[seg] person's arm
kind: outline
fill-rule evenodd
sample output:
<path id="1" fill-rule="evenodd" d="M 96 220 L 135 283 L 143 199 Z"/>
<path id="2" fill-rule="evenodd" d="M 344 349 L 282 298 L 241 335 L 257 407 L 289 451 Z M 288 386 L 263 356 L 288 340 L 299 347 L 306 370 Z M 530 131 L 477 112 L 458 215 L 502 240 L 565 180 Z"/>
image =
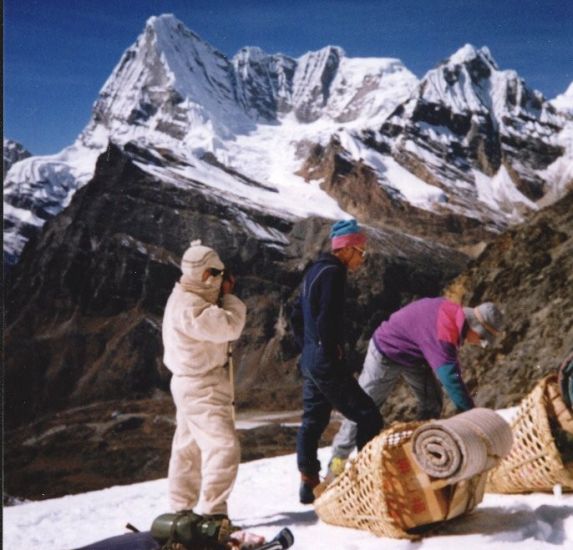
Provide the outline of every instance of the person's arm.
<path id="1" fill-rule="evenodd" d="M 460 343 L 460 331 L 464 321 L 459 318 L 463 315 L 461 306 L 452 302 L 445 300 L 440 306 L 438 313 L 436 331 L 436 340 L 432 350 L 431 357 L 427 357 L 429 363 L 435 369 L 435 373 L 459 412 L 469 410 L 475 406 L 461 375 L 458 355 Z"/>
<path id="2" fill-rule="evenodd" d="M 318 310 L 317 319 L 317 323 L 319 339 L 327 357 L 333 360 L 341 359 L 343 346 L 342 333 L 344 310 L 345 277 L 343 271 L 334 267 L 329 267 L 320 274 L 316 286 Z"/>
<path id="3" fill-rule="evenodd" d="M 232 341 L 238 339 L 244 327 L 246 319 L 246 305 L 238 298 L 232 294 L 228 293 L 222 296 L 221 302 L 221 306 L 209 304 L 202 308 L 198 307 L 188 308 L 183 311 L 183 326 L 186 333 L 192 338 L 217 343 L 222 343 Z"/>
<path id="4" fill-rule="evenodd" d="M 462 412 L 474 408 L 475 405 L 462 378 L 460 370 L 457 361 L 446 363 L 443 364 L 435 370 L 436 375 L 443 386 L 459 412 Z"/>
<path id="5" fill-rule="evenodd" d="M 302 308 L 302 292 L 298 297 L 292 309 L 290 317 L 290 323 L 295 339 L 300 350 L 302 350 L 304 343 L 304 318 Z"/>

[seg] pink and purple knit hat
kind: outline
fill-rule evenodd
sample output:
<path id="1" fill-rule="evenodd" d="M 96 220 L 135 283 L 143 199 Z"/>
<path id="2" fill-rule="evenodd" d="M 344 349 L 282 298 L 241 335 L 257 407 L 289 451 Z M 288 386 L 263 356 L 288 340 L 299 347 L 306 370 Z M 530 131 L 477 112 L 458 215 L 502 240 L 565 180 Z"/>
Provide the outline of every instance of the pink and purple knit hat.
<path id="1" fill-rule="evenodd" d="M 356 246 L 363 246 L 366 242 L 366 237 L 364 233 L 362 233 L 355 219 L 351 219 L 347 220 L 341 220 L 333 224 L 330 233 L 332 251 L 335 251 L 345 247 Z"/>

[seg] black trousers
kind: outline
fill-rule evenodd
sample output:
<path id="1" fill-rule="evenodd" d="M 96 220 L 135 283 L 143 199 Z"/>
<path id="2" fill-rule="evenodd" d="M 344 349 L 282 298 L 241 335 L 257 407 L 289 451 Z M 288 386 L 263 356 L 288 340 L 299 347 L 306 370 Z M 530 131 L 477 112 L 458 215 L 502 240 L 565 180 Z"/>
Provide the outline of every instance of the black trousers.
<path id="1" fill-rule="evenodd" d="M 305 348 L 301 361 L 301 370 L 303 377 L 303 408 L 302 423 L 297 435 L 297 462 L 299 471 L 308 475 L 317 474 L 320 470 L 320 463 L 317 457 L 318 443 L 329 422 L 331 413 L 334 408 L 357 425 L 356 443 L 359 450 L 369 441 L 379 433 L 383 426 L 381 414 L 371 398 L 367 395 L 343 363 L 326 360 L 322 348 L 317 346 L 310 349 Z"/>

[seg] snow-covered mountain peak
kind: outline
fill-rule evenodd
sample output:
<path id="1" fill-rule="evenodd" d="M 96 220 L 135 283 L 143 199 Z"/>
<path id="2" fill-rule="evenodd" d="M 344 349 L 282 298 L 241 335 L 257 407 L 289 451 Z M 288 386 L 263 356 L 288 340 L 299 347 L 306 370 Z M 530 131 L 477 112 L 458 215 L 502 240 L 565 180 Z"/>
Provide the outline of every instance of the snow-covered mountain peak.
<path id="1" fill-rule="evenodd" d="M 11 166 L 20 161 L 31 156 L 31 153 L 20 143 L 10 139 L 3 138 L 3 176 L 4 178 Z"/>
<path id="2" fill-rule="evenodd" d="M 448 208 L 458 208 L 470 217 L 483 206 L 489 210 L 486 216 L 504 223 L 508 219 L 519 222 L 525 212 L 538 207 L 536 202 L 551 190 L 552 197 L 558 197 L 566 187 L 569 176 L 561 177 L 558 172 L 569 174 L 569 170 L 553 169 L 551 173 L 545 171 L 557 161 L 557 166 L 570 162 L 560 134 L 566 122 L 544 98 L 540 92 L 530 89 L 514 70 L 501 70 L 486 47 L 478 48 L 467 44 L 425 75 L 408 101 L 401 105 L 382 125 L 381 135 L 400 164 L 432 185 L 445 180 L 460 191 L 455 197 L 449 197 Z"/>
<path id="3" fill-rule="evenodd" d="M 135 44 L 128 49 L 105 84 L 93 109 L 93 120 L 82 136 L 81 143 L 102 148 L 109 138 L 120 143 L 156 134 L 152 141 L 165 140 L 183 143 L 192 150 L 214 151 L 216 144 L 255 131 L 257 124 L 276 124 L 291 112 L 298 123 L 312 123 L 320 119 L 342 122 L 352 121 L 364 115 L 365 121 L 377 114 L 387 115 L 395 105 L 407 97 L 418 80 L 397 60 L 364 60 L 347 58 L 342 48 L 333 45 L 302 55 L 298 60 L 282 54 L 267 54 L 260 48 L 252 46 L 242 48 L 231 60 L 187 28 L 172 15 L 167 14 L 150 18 Z"/>
<path id="4" fill-rule="evenodd" d="M 82 142 L 102 147 L 110 137 L 119 143 L 154 134 L 154 141 L 160 140 L 184 142 L 190 147 L 211 150 L 213 139 L 227 139 L 236 134 L 253 128 L 253 124 L 237 103 L 233 86 L 233 67 L 224 55 L 187 28 L 171 14 L 150 18 L 135 44 L 128 49 L 104 85 L 94 106 L 92 122 L 82 135 Z"/>
<path id="5" fill-rule="evenodd" d="M 213 69 L 227 71 L 229 70 L 229 62 L 224 55 L 189 29 L 172 15 L 168 14 L 149 19 L 143 35 L 151 35 L 151 45 L 155 47 L 157 54 L 163 57 L 167 69 L 171 72 L 174 79 L 174 85 L 179 93 L 183 96 L 196 92 L 197 85 L 189 73 L 194 73 L 198 71 L 199 76 L 203 76 L 200 70 L 209 71 Z M 202 67 L 205 62 L 208 66 Z"/>
<path id="6" fill-rule="evenodd" d="M 485 63 L 495 70 L 498 70 L 498 66 L 491 54 L 489 47 L 485 46 L 478 48 L 470 44 L 466 44 L 458 50 L 445 61 L 445 64 L 452 66 L 457 65 L 461 65 L 471 63 L 477 60 Z"/>
<path id="7" fill-rule="evenodd" d="M 564 93 L 559 95 L 550 102 L 557 110 L 573 118 L 573 83 L 572 81 L 567 89 Z"/>
<path id="8" fill-rule="evenodd" d="M 492 112 L 495 124 L 502 124 L 509 114 L 532 121 L 537 120 L 559 127 L 560 121 L 556 120 L 540 92 L 528 88 L 516 71 L 500 69 L 487 47 L 477 48 L 467 43 L 446 60 L 426 74 L 420 83 L 419 98 L 426 103 L 445 106 L 457 115 L 471 113 L 486 117 Z"/>
<path id="9" fill-rule="evenodd" d="M 152 16 L 147 19 L 145 26 L 145 30 L 150 29 L 156 32 L 161 32 L 164 30 L 170 30 L 179 29 L 185 32 L 191 32 L 180 20 L 176 18 L 174 14 L 170 13 L 166 13 L 155 16 Z"/>
<path id="10" fill-rule="evenodd" d="M 156 36 L 156 44 L 158 48 L 166 53 L 173 48 L 178 49 L 178 45 L 189 41 L 200 43 L 217 55 L 223 56 L 223 54 L 216 49 L 189 28 L 172 14 L 163 14 L 158 16 L 153 16 L 148 19 L 146 23 L 142 34 L 150 34 Z"/>

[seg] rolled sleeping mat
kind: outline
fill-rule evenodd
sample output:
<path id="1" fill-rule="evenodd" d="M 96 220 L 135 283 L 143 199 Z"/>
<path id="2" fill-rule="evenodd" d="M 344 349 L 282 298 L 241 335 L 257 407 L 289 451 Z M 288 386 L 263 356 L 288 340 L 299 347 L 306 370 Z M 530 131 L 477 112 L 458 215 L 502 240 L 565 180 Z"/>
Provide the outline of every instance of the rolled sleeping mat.
<path id="1" fill-rule="evenodd" d="M 429 475 L 436 478 L 447 479 L 452 483 L 470 478 L 496 466 L 501 459 L 510 453 L 513 441 L 511 426 L 495 411 L 483 408 L 475 408 L 448 419 L 431 421 L 416 429 L 412 437 L 412 449 L 414 458 L 418 466 Z"/>

